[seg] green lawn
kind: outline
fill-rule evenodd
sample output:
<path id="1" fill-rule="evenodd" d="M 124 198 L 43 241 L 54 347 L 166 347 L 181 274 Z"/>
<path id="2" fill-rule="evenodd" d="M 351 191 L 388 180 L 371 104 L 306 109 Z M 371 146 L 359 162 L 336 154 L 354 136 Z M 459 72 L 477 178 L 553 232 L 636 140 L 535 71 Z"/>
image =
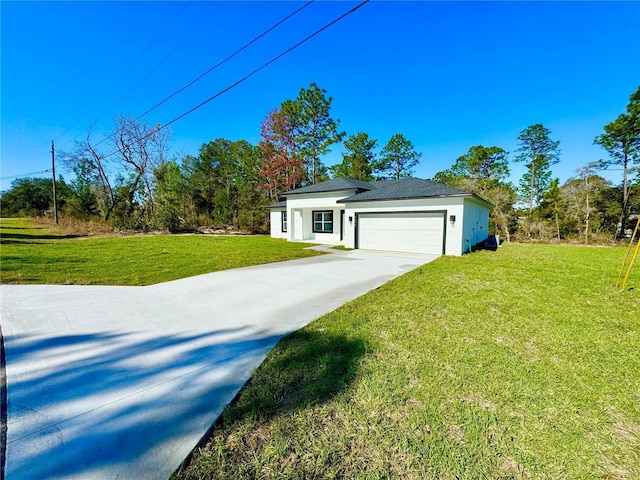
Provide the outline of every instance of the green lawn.
<path id="1" fill-rule="evenodd" d="M 318 255 L 317 251 L 305 250 L 308 244 L 292 243 L 263 236 L 150 235 L 125 237 L 115 236 L 93 237 L 76 237 L 53 231 L 25 220 L 0 220 L 0 282 L 6 284 L 83 284 L 106 285 L 147 285 L 215 271 Z"/>
<path id="2" fill-rule="evenodd" d="M 625 292 L 613 287 L 625 250 L 613 248 L 507 244 L 495 252 L 481 251 L 458 258 L 444 257 L 409 273 L 315 321 L 306 328 L 282 340 L 219 421 L 204 448 L 196 453 L 190 468 L 176 478 L 243 478 L 580 479 L 640 479 L 640 265 L 636 266 Z"/>

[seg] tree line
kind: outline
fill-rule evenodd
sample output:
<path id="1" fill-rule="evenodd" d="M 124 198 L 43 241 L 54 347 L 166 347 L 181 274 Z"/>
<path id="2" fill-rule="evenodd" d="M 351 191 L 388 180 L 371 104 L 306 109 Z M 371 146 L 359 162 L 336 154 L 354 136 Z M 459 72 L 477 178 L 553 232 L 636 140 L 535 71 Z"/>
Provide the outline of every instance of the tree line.
<path id="1" fill-rule="evenodd" d="M 604 132 L 594 139 L 594 144 L 600 145 L 608 154 L 608 159 L 589 162 L 577 170 L 574 175 L 561 186 L 558 178 L 553 179 L 552 166 L 560 161 L 560 142 L 552 140 L 550 130 L 540 124 L 529 126 L 520 133 L 514 161 L 524 163 L 526 170 L 517 187 L 507 181 L 510 172 L 507 152 L 498 146 L 472 146 L 467 153 L 458 158 L 450 168 L 439 172 L 434 177 L 435 181 L 475 193 L 494 204 L 490 219 L 490 230 L 501 235 L 508 240 L 514 234 L 525 240 L 578 239 L 586 243 L 629 236 L 640 212 L 640 184 L 638 180 L 640 161 L 640 86 L 630 97 L 625 112 L 604 127 Z M 622 170 L 623 184 L 617 185 L 597 174 L 611 167 Z"/>
<path id="2" fill-rule="evenodd" d="M 332 176 L 351 176 L 366 180 L 410 175 L 420 156 L 402 134 L 393 135 L 376 162 L 372 151 L 378 143 L 362 133 L 349 136 L 339 129 L 340 120 L 334 120 L 331 115 L 332 98 L 314 82 L 308 88 L 302 88 L 295 99 L 283 101 L 279 108 L 268 112 L 260 128 L 261 141 L 255 146 L 244 140 L 216 139 L 202 145 L 197 155 L 185 155 L 182 159 L 170 158 L 168 151 L 169 134 L 161 128 L 129 117 L 116 117 L 113 131 L 103 140 L 94 142 L 91 130 L 84 141 L 78 143 L 74 151 L 64 155 L 64 164 L 74 172 L 75 179 L 67 183 L 61 177 L 57 180 L 59 205 L 63 215 L 84 219 L 100 218 L 118 228 L 143 230 L 164 229 L 174 232 L 195 230 L 203 226 L 228 227 L 257 232 L 269 230 L 267 206 L 277 200 L 284 191 L 326 180 Z M 10 190 L 2 193 L 2 215 L 44 215 L 51 207 L 51 183 L 44 178 L 14 180 Z M 321 158 L 343 140 L 347 152 L 341 165 L 327 168 Z"/>
<path id="3" fill-rule="evenodd" d="M 157 125 L 153 126 L 137 119 L 117 117 L 111 134 L 98 143 L 93 140 L 91 133 L 71 152 L 64 155 L 64 162 L 76 175 L 72 181 L 57 179 L 59 209 L 63 215 L 83 219 L 99 218 L 120 229 L 184 231 L 194 231 L 203 226 L 226 227 L 256 232 L 268 231 L 268 205 L 278 200 L 284 191 L 338 177 L 368 181 L 411 176 L 422 156 L 402 133 L 395 134 L 380 148 L 378 141 L 362 131 L 349 135 L 340 129 L 340 120 L 331 116 L 332 98 L 314 82 L 307 88 L 302 88 L 295 99 L 284 100 L 279 107 L 268 112 L 260 127 L 261 141 L 255 146 L 244 140 L 216 139 L 202 145 L 197 155 L 188 154 L 181 158 L 169 157 L 169 133 Z M 552 139 L 552 133 L 541 124 L 532 125 L 521 131 L 513 161 L 524 163 L 526 170 L 517 187 L 508 181 L 510 173 L 509 153 L 497 146 L 473 145 L 448 168 L 435 174 L 434 181 L 475 193 L 494 204 L 490 219 L 490 229 L 508 239 L 515 235 L 522 239 L 578 238 L 586 242 L 624 236 L 640 209 L 640 187 L 637 174 L 640 161 L 640 91 L 631 95 L 626 111 L 606 126 L 594 141 L 608 153 L 608 159 L 588 163 L 562 185 L 552 176 L 552 166 L 560 161 L 560 142 Z M 16 179 L 8 190 L 0 195 L 2 216 L 28 215 L 42 216 L 52 209 L 52 181 L 40 178 Z M 342 161 L 329 167 L 321 159 L 339 142 L 343 145 Z M 597 173 L 611 167 L 622 169 L 622 183 L 616 186 Z"/>

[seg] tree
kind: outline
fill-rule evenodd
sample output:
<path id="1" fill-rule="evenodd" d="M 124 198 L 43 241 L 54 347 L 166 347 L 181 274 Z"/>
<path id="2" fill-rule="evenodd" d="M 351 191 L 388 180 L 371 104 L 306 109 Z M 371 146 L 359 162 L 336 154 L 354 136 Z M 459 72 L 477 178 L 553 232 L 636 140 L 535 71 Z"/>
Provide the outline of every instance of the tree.
<path id="1" fill-rule="evenodd" d="M 494 180 L 500 182 L 504 181 L 509 174 L 509 170 L 507 158 L 507 152 L 501 148 L 495 146 L 487 147 L 480 145 L 471 147 L 468 152 L 456 161 L 466 166 L 466 170 L 471 178 L 475 180 Z"/>
<path id="2" fill-rule="evenodd" d="M 598 212 L 599 223 L 597 228 L 598 232 L 603 232 L 608 234 L 614 239 L 618 238 L 619 221 L 621 217 L 622 211 L 620 200 L 622 196 L 622 186 L 613 184 L 603 179 L 603 186 L 595 196 L 593 202 L 594 209 Z M 633 194 L 633 186 L 630 190 L 630 204 L 632 204 Z"/>
<path id="3" fill-rule="evenodd" d="M 254 231 L 260 231 L 264 229 L 267 218 L 266 202 L 264 197 L 258 189 L 259 177 L 258 175 L 261 161 L 261 150 L 245 140 L 237 140 L 229 144 L 229 151 L 232 161 L 227 164 L 231 167 L 225 171 L 225 188 L 233 213 L 228 217 L 233 219 L 232 225 L 237 228 Z"/>
<path id="4" fill-rule="evenodd" d="M 174 232 L 187 231 L 194 231 L 198 225 L 195 204 L 186 178 L 180 166 L 174 161 L 169 161 L 163 163 L 154 169 L 155 211 L 155 222 L 158 227 Z"/>
<path id="5" fill-rule="evenodd" d="M 372 171 L 376 156 L 374 150 L 377 146 L 377 140 L 369 138 L 368 134 L 360 132 L 355 135 L 351 135 L 344 141 L 344 145 L 346 152 L 342 154 L 342 162 L 331 167 L 330 170 L 333 177 L 338 178 L 346 178 L 365 181 L 369 181 L 373 180 Z"/>
<path id="6" fill-rule="evenodd" d="M 433 177 L 436 182 L 449 185 L 454 184 L 462 177 L 467 177 L 475 181 L 482 180 L 494 180 L 498 182 L 502 182 L 509 176 L 509 169 L 506 151 L 499 147 L 494 146 L 490 147 L 486 147 L 479 145 L 470 147 L 467 153 L 459 157 L 450 169 L 438 173 Z"/>
<path id="7" fill-rule="evenodd" d="M 305 183 L 313 184 L 326 178 L 326 167 L 321 163 L 320 156 L 330 153 L 330 146 L 341 141 L 345 134 L 338 130 L 340 120 L 334 120 L 330 115 L 332 97 L 326 97 L 326 90 L 322 89 L 315 83 L 311 83 L 308 89 L 302 88 L 295 101 L 288 100 L 283 103 L 280 111 L 292 129 L 295 142 L 294 146 L 295 152 L 294 156 L 302 158 L 306 167 L 306 174 Z"/>
<path id="8" fill-rule="evenodd" d="M 230 185 L 229 178 L 230 172 L 234 167 L 229 164 L 233 161 L 229 151 L 230 141 L 221 138 L 202 144 L 197 156 L 187 156 L 183 161 L 183 171 L 198 213 L 203 215 L 209 220 L 223 225 L 228 221 L 227 214 L 229 208 L 228 201 Z"/>
<path id="9" fill-rule="evenodd" d="M 135 228 L 149 224 L 152 218 L 153 204 L 152 170 L 165 161 L 169 134 L 157 125 L 152 127 L 143 122 L 125 117 L 116 117 L 114 130 L 107 138 L 116 150 L 106 155 L 97 149 L 99 143 L 93 143 L 90 130 L 85 141 L 78 144 L 74 153 L 65 158 L 65 162 L 77 172 L 81 169 L 86 180 L 93 185 L 99 209 L 105 221 L 113 218 L 116 225 Z"/>
<path id="10" fill-rule="evenodd" d="M 164 174 L 168 184 L 170 193 L 177 191 L 181 195 L 188 194 L 192 204 L 187 203 L 190 209 L 183 210 L 185 222 L 180 218 L 176 219 L 184 224 L 198 226 L 214 224 L 221 227 L 231 227 L 254 231 L 264 231 L 267 218 L 266 199 L 259 189 L 261 168 L 263 159 L 261 149 L 244 140 L 235 141 L 219 138 L 202 145 L 198 156 L 187 155 L 182 162 L 180 173 L 185 180 L 182 188 L 178 174 L 169 172 Z M 176 218 L 169 208 L 169 219 L 175 222 Z"/>
<path id="11" fill-rule="evenodd" d="M 95 191 L 95 196 L 99 210 L 103 219 L 109 221 L 112 213 L 118 204 L 123 200 L 118 193 L 120 184 L 122 181 L 122 176 L 116 177 L 110 170 L 109 159 L 94 148 L 91 137 L 92 131 L 90 130 L 85 141 L 78 143 L 75 152 L 69 156 L 64 158 L 64 162 L 70 166 L 77 175 L 80 171 L 87 184 L 92 184 Z"/>
<path id="12" fill-rule="evenodd" d="M 513 206 L 516 201 L 516 194 L 513 186 L 505 181 L 509 173 L 507 153 L 504 149 L 496 146 L 486 147 L 479 145 L 470 147 L 466 154 L 458 157 L 452 167 L 446 170 L 436 173 L 433 178 L 435 182 L 440 183 L 474 193 L 493 204 L 489 219 L 490 231 L 501 234 L 509 242 L 510 234 L 515 221 Z"/>
<path id="13" fill-rule="evenodd" d="M 255 157 L 258 149 L 244 140 L 232 141 L 222 137 L 201 146 L 198 157 L 188 156 L 182 161 L 183 172 L 198 214 L 203 216 L 219 226 L 238 226 L 239 210 L 238 204 L 241 190 L 245 192 L 243 184 L 248 178 L 243 171 L 247 157 Z M 255 186 L 256 179 L 252 177 L 252 182 Z"/>
<path id="14" fill-rule="evenodd" d="M 511 184 L 507 182 L 499 182 L 492 179 L 475 181 L 469 177 L 462 177 L 451 187 L 458 188 L 477 195 L 493 205 L 490 213 L 489 222 L 489 231 L 503 236 L 506 241 L 510 241 L 510 236 L 515 226 L 516 218 L 515 212 L 512 206 L 516 203 L 517 197 L 515 190 Z"/>
<path id="15" fill-rule="evenodd" d="M 0 201 L 2 216 L 44 216 L 46 212 L 53 208 L 53 191 L 51 179 L 35 177 L 37 178 L 19 178 L 13 181 L 9 190 L 0 193 Z M 58 194 L 58 203 L 60 207 L 64 206 L 65 201 L 69 195 L 69 188 L 61 176 L 56 181 L 56 187 Z"/>
<path id="16" fill-rule="evenodd" d="M 262 165 L 259 171 L 260 182 L 257 187 L 266 193 L 271 200 L 276 200 L 281 193 L 295 188 L 300 185 L 304 177 L 303 160 L 297 154 L 295 146 L 295 139 L 292 123 L 281 110 L 271 110 L 261 126 L 261 137 L 264 139 L 259 142 L 259 147 L 262 152 Z"/>
<path id="17" fill-rule="evenodd" d="M 629 199 L 629 176 L 631 164 L 640 163 L 640 86 L 637 91 L 630 96 L 630 101 L 627 107 L 627 112 L 622 114 L 615 120 L 604 127 L 604 133 L 595 138 L 594 143 L 605 149 L 609 155 L 609 160 L 602 160 L 599 164 L 599 168 L 606 169 L 613 165 L 622 167 L 623 175 L 621 204 L 622 210 L 618 227 L 616 233 L 616 237 L 620 236 L 623 230 L 628 211 Z"/>
<path id="18" fill-rule="evenodd" d="M 374 164 L 374 172 L 378 178 L 382 179 L 391 178 L 399 179 L 405 177 L 410 177 L 413 172 L 413 168 L 420 162 L 421 154 L 415 151 L 413 144 L 401 134 L 394 134 L 389 141 L 381 151 L 379 160 Z"/>
<path id="19" fill-rule="evenodd" d="M 206 166 L 211 169 L 209 177 L 211 182 L 209 186 L 213 194 L 210 205 L 209 214 L 216 225 L 227 226 L 235 224 L 237 217 L 236 201 L 237 193 L 237 186 L 235 182 L 235 177 L 239 163 L 232 141 L 220 138 L 201 146 L 199 157 Z"/>
<path id="20" fill-rule="evenodd" d="M 126 190 L 128 194 L 127 202 L 128 208 L 127 215 L 131 215 L 135 204 L 147 204 L 152 213 L 153 207 L 152 173 L 154 168 L 158 168 L 165 162 L 168 140 L 168 134 L 166 130 L 161 130 L 160 125 L 150 126 L 144 122 L 127 117 L 116 117 L 116 125 L 111 137 L 119 155 L 119 159 L 123 168 L 127 173 Z"/>
<path id="21" fill-rule="evenodd" d="M 71 211 L 69 213 L 73 216 L 82 218 L 86 218 L 99 215 L 99 209 L 94 176 L 90 165 L 85 161 L 81 159 L 74 167 L 74 172 L 76 177 L 70 184 L 72 195 L 68 203 Z"/>
<path id="22" fill-rule="evenodd" d="M 540 124 L 535 124 L 522 131 L 518 137 L 520 144 L 518 150 L 519 154 L 515 160 L 519 162 L 524 162 L 528 170 L 523 176 L 520 185 L 522 194 L 529 199 L 529 216 L 533 211 L 534 205 L 540 205 L 544 192 L 548 189 L 551 178 L 551 165 L 558 163 L 560 153 L 558 141 L 552 141 L 549 137 L 551 131 Z"/>
<path id="23" fill-rule="evenodd" d="M 551 181 L 549 188 L 544 194 L 541 206 L 541 214 L 544 216 L 549 216 L 553 218 L 555 222 L 557 238 L 559 240 L 561 239 L 560 222 L 560 217 L 563 212 L 564 202 L 561 189 L 559 185 L 559 180 L 557 178 Z"/>
<path id="24" fill-rule="evenodd" d="M 570 179 L 563 185 L 562 192 L 566 206 L 566 216 L 573 221 L 575 231 L 578 236 L 583 236 L 584 243 L 588 243 L 590 235 L 594 229 L 593 224 L 599 223 L 597 217 L 599 212 L 595 209 L 594 201 L 599 192 L 607 186 L 607 182 L 601 177 L 593 174 L 593 166 L 591 164 L 577 170 L 577 176 Z"/>
<path id="25" fill-rule="evenodd" d="M 239 164 L 235 179 L 237 186 L 237 206 L 238 210 L 237 221 L 237 227 L 241 229 L 256 232 L 263 232 L 268 231 L 268 222 L 269 214 L 266 208 L 270 200 L 259 188 L 260 180 L 260 171 L 263 161 L 262 150 L 257 146 L 250 145 L 246 142 L 238 144 L 239 160 Z"/>
<path id="26" fill-rule="evenodd" d="M 469 177 L 463 177 L 457 174 L 451 169 L 445 169 L 447 170 L 440 171 L 435 174 L 432 179 L 436 183 L 456 188 L 458 188 L 461 179 Z"/>

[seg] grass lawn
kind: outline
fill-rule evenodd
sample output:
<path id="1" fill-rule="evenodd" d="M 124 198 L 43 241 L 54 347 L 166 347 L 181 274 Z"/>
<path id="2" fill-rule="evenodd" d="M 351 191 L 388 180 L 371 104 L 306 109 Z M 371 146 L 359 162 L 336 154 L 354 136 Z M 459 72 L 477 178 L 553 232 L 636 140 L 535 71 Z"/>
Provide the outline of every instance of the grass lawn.
<path id="1" fill-rule="evenodd" d="M 175 478 L 265 478 L 558 479 L 640 479 L 640 265 L 636 266 L 625 292 L 613 287 L 625 250 L 614 248 L 507 244 L 495 252 L 481 251 L 458 258 L 444 257 L 405 275 L 323 317 L 281 341 L 218 422 L 205 446 L 196 453 L 190 467 Z"/>
<path id="2" fill-rule="evenodd" d="M 54 231 L 26 220 L 2 219 L 0 223 L 0 283 L 41 284 L 143 285 L 147 285 L 215 271 L 318 255 L 316 251 L 304 250 L 309 244 L 292 243 L 263 236 L 150 235 L 129 237 L 110 236 L 98 237 L 77 237 Z"/>

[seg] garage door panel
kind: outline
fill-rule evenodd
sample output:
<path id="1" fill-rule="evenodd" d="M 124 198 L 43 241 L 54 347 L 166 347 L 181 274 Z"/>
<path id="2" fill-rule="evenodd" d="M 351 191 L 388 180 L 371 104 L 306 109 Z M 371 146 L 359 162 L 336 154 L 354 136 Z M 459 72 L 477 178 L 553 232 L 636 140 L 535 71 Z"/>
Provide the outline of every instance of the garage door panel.
<path id="1" fill-rule="evenodd" d="M 384 250 L 417 253 L 442 254 L 442 250 L 444 231 L 444 214 L 440 212 L 436 213 L 416 212 L 397 212 L 393 213 L 363 213 L 358 215 L 358 247 L 364 249 Z"/>

